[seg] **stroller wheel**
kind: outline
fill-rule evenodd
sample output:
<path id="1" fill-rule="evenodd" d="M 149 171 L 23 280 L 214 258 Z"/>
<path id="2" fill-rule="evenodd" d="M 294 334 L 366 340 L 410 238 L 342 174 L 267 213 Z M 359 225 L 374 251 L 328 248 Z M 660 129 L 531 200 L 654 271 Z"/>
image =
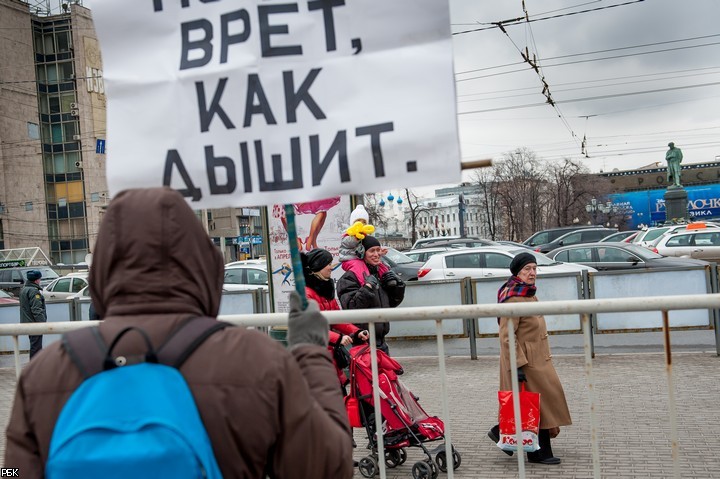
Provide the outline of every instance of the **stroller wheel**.
<path id="1" fill-rule="evenodd" d="M 439 470 L 437 466 L 431 457 L 425 460 L 426 464 L 427 463 L 431 470 L 432 475 L 432 479 L 436 479 L 439 475 Z"/>
<path id="2" fill-rule="evenodd" d="M 400 458 L 400 463 L 399 461 L 398 465 L 401 465 L 405 463 L 407 459 L 407 452 L 405 448 L 402 448 L 398 450 Z"/>
<path id="3" fill-rule="evenodd" d="M 385 450 L 385 465 L 389 468 L 395 468 L 403 462 L 401 458 L 401 453 L 396 449 Z"/>
<path id="4" fill-rule="evenodd" d="M 414 479 L 431 479 L 434 477 L 432 469 L 428 462 L 420 461 L 414 464 L 412 468 L 412 475 Z"/>
<path id="5" fill-rule="evenodd" d="M 447 460 L 446 451 L 443 450 L 437 453 L 435 460 L 438 468 L 443 472 L 447 472 Z M 461 463 L 461 456 L 459 452 L 453 447 L 453 470 L 457 469 Z"/>
<path id="6" fill-rule="evenodd" d="M 367 478 L 371 478 L 375 476 L 378 468 L 377 463 L 374 457 L 370 456 L 366 456 L 359 461 L 358 468 L 362 476 Z"/>

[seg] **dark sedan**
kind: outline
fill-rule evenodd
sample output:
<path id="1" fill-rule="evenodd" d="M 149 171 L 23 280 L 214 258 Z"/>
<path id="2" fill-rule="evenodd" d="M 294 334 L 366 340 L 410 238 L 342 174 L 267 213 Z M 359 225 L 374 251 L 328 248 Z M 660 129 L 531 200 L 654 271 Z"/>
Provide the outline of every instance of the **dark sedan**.
<path id="1" fill-rule="evenodd" d="M 392 270 L 404 281 L 416 281 L 418 278 L 418 270 L 423 266 L 424 262 L 415 261 L 401 252 L 388 246 L 386 255 L 382 256 L 382 261 L 386 266 Z"/>
<path id="2" fill-rule="evenodd" d="M 575 263 L 590 266 L 600 271 L 637 269 L 674 268 L 696 266 L 705 266 L 710 263 L 704 261 L 686 258 L 665 257 L 641 246 L 632 244 L 599 242 L 560 247 L 550 252 L 547 256 L 557 261 Z"/>

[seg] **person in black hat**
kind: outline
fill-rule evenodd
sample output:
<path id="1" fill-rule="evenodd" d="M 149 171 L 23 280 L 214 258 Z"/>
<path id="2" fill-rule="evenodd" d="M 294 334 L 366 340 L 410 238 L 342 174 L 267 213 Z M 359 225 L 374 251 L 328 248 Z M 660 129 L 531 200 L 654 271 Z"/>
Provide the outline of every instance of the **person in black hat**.
<path id="1" fill-rule="evenodd" d="M 41 293 L 40 280 L 42 276 L 41 272 L 37 270 L 29 270 L 26 274 L 27 281 L 20 293 L 19 301 L 20 309 L 20 323 L 46 322 L 47 318 L 45 302 L 44 298 Z M 29 335 L 30 347 L 30 360 L 42 349 L 42 335 Z"/>
<path id="2" fill-rule="evenodd" d="M 316 301 L 321 311 L 339 310 L 340 306 L 335 298 L 335 286 L 332 276 L 332 266 L 333 256 L 328 250 L 317 248 L 307 253 L 300 253 L 306 285 L 306 294 L 308 299 Z M 342 390 L 345 394 L 344 386 L 349 382 L 344 370 L 345 366 L 339 365 L 335 353 L 335 349 L 351 345 L 356 342 L 368 341 L 368 332 L 350 323 L 344 324 L 334 324 L 330 327 L 328 348 L 333 355 L 333 361 Z"/>
<path id="3" fill-rule="evenodd" d="M 551 439 L 559 434 L 561 426 L 572 424 L 570 414 L 561 383 L 552 362 L 545 319 L 540 315 L 517 317 L 498 317 L 500 346 L 500 390 L 506 391 L 512 389 L 510 364 L 509 330 L 512 326 L 516 336 L 516 347 L 518 380 L 525 383 L 526 390 L 540 393 L 540 419 L 538 439 L 540 450 L 527 453 L 529 462 L 550 465 L 560 464 L 561 460 L 554 456 L 551 445 Z M 533 254 L 523 252 L 513 258 L 510 267 L 512 275 L 498 291 L 498 303 L 513 302 L 537 302 L 536 290 L 537 260 Z M 497 444 L 500 440 L 499 427 L 495 425 L 487 434 Z M 514 455 L 511 451 L 502 450 L 509 455 Z"/>
<path id="4" fill-rule="evenodd" d="M 383 249 L 378 239 L 373 236 L 366 236 L 361 243 L 364 250 L 362 259 L 343 261 L 342 266 L 346 272 L 337 283 L 337 294 L 343 309 L 393 308 L 398 306 L 404 298 L 405 284 L 395 273 L 382 263 Z M 385 338 L 391 328 L 389 322 L 375 323 L 376 331 L 376 341 L 377 347 L 386 353 L 390 353 Z M 355 324 L 361 329 L 367 329 L 368 323 Z"/>

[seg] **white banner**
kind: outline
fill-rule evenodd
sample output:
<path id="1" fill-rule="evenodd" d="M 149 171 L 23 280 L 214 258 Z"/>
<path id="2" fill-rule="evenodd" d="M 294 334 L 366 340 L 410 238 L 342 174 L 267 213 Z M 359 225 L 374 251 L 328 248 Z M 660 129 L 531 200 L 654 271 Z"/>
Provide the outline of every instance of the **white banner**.
<path id="1" fill-rule="evenodd" d="M 91 8 L 101 46 L 108 106 L 107 177 L 111 195 L 127 188 L 169 185 L 191 199 L 193 208 L 260 205 L 317 200 L 342 194 L 379 191 L 402 186 L 419 186 L 460 181 L 460 165 L 448 0 L 121 0 L 92 0 Z"/>

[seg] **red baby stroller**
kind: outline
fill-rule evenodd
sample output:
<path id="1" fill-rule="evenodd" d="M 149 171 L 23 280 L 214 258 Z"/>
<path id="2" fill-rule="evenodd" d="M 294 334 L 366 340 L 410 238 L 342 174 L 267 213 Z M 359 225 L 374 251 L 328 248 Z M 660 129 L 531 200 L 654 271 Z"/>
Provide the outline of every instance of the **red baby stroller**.
<path id="1" fill-rule="evenodd" d="M 417 402 L 418 398 L 399 381 L 398 376 L 403 370 L 400 364 L 382 351 L 377 350 L 379 387 L 380 393 L 384 443 L 384 459 L 386 467 L 393 468 L 403 464 L 407 459 L 406 447 L 420 447 L 426 458 L 413 464 L 412 475 L 414 479 L 435 479 L 439 474 L 438 470 L 446 472 L 448 462 L 444 443 L 429 452 L 424 443 L 444 439 L 444 422 L 436 416 L 430 417 Z M 350 394 L 345 398 L 350 422 L 353 427 L 365 427 L 372 454 L 360 459 L 358 467 L 363 477 L 372 478 L 378 473 L 378 455 L 376 441 L 370 346 L 366 345 L 351 348 L 350 375 Z M 453 447 L 453 468 L 457 469 L 461 462 L 460 453 Z"/>

